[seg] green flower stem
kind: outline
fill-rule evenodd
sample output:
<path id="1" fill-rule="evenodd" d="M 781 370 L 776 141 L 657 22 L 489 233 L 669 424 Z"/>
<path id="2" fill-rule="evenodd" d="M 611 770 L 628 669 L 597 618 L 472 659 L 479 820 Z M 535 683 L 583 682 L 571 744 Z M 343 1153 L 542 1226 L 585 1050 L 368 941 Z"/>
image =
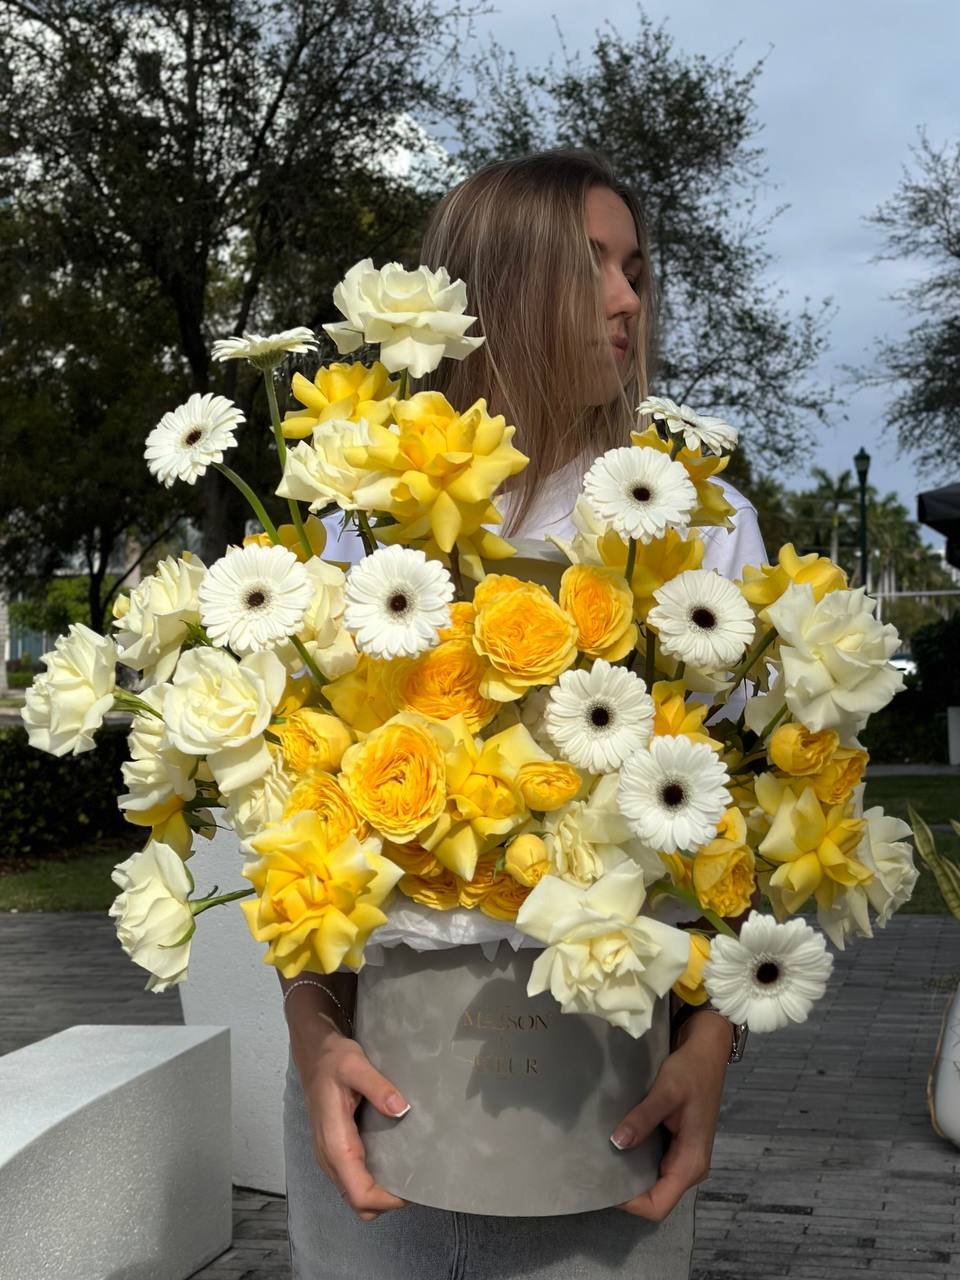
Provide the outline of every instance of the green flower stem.
<path id="1" fill-rule="evenodd" d="M 449 553 L 450 565 L 450 572 L 454 583 L 457 600 L 466 600 L 466 596 L 461 568 L 458 548 L 454 545 Z"/>
<path id="2" fill-rule="evenodd" d="M 410 384 L 409 370 L 405 368 L 401 371 L 399 384 L 397 392 L 397 400 L 404 400 L 408 398 L 410 394 L 409 382 Z"/>
<path id="3" fill-rule="evenodd" d="M 114 696 L 113 709 L 118 710 L 130 711 L 134 714 L 146 714 L 162 720 L 162 714 L 138 696 L 130 692 L 122 690 L 114 690 Z"/>
<path id="4" fill-rule="evenodd" d="M 287 451 L 283 433 L 272 370 L 264 370 L 264 378 L 273 429 L 282 473 L 285 469 Z M 308 560 L 314 555 L 304 526 L 299 504 L 294 498 L 288 498 L 288 506 L 292 521 L 297 532 L 299 540 Z"/>
<path id="5" fill-rule="evenodd" d="M 636 562 L 637 546 L 637 540 L 633 538 L 629 538 L 628 545 L 628 550 L 624 574 L 628 587 L 632 589 L 632 579 Z"/>
<path id="6" fill-rule="evenodd" d="M 656 634 L 648 624 L 646 634 L 646 647 L 644 677 L 648 690 L 652 688 L 654 682 L 656 653 Z"/>
<path id="7" fill-rule="evenodd" d="M 753 667 L 777 638 L 776 628 L 770 627 L 761 638 L 747 653 L 732 673 L 732 681 L 730 689 L 719 697 L 712 707 L 713 711 L 726 704 L 732 694 L 740 685 Z"/>
<path id="8" fill-rule="evenodd" d="M 674 436 L 671 446 L 670 456 L 671 460 L 676 460 L 684 445 L 684 441 L 682 433 L 679 435 Z"/>
<path id="9" fill-rule="evenodd" d="M 261 501 L 247 483 L 229 467 L 221 462 L 212 465 L 233 484 L 246 499 L 273 543 L 279 544 L 281 540 L 275 526 L 270 519 Z"/>
<path id="10" fill-rule="evenodd" d="M 325 683 L 325 679 L 302 641 L 298 636 L 293 636 L 292 642 L 309 671 L 319 691 Z M 321 700 L 324 706 L 329 706 L 327 700 L 321 696 Z"/>
<path id="11" fill-rule="evenodd" d="M 223 895 L 192 901 L 188 904 L 195 917 L 204 911 L 214 906 L 234 900 L 250 896 L 256 893 L 255 888 L 251 887 L 249 889 L 239 890 Z"/>
<path id="12" fill-rule="evenodd" d="M 715 912 L 702 906 L 695 894 L 665 879 L 656 881 L 647 893 L 657 892 L 680 899 L 696 909 L 719 932 L 734 938 L 739 937 L 734 929 Z"/>
<path id="13" fill-rule="evenodd" d="M 364 547 L 365 555 L 372 555 L 378 548 L 377 540 L 370 525 L 367 513 L 357 509 L 356 514 L 359 535 Z"/>
<path id="14" fill-rule="evenodd" d="M 763 728 L 759 736 L 761 742 L 767 743 L 766 741 L 773 731 L 788 712 L 789 709 L 785 703 Z"/>

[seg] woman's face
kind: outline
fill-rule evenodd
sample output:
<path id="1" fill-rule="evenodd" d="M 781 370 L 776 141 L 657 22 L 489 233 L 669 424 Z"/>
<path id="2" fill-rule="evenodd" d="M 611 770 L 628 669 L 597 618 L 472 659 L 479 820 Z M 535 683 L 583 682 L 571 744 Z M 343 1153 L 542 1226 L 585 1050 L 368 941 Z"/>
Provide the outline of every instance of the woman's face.
<path id="1" fill-rule="evenodd" d="M 604 186 L 594 186 L 587 193 L 585 204 L 585 229 L 595 255 L 600 274 L 601 304 L 607 332 L 601 343 L 600 359 L 596 363 L 596 374 L 590 377 L 589 404 L 607 403 L 617 395 L 631 363 L 637 320 L 641 303 L 637 290 L 641 277 L 642 259 L 633 218 L 626 204 L 614 191 Z"/>

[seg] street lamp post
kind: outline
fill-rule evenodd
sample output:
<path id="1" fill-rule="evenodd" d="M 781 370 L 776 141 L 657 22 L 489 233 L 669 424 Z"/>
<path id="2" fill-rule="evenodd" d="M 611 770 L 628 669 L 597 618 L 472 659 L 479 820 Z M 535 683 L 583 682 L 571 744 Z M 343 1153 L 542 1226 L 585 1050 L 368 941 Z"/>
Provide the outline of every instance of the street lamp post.
<path id="1" fill-rule="evenodd" d="M 871 458 L 862 445 L 853 459 L 859 481 L 860 509 L 859 538 L 860 542 L 861 584 L 869 589 L 867 533 L 867 480 Z"/>

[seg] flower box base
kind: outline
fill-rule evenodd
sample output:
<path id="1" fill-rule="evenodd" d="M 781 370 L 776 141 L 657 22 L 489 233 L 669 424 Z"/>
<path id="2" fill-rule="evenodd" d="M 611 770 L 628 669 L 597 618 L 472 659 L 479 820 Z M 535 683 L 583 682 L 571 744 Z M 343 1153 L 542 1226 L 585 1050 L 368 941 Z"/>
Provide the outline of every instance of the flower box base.
<path id="1" fill-rule="evenodd" d="M 660 1128 L 640 1147 L 620 1153 L 609 1141 L 615 1126 L 649 1089 L 669 1048 L 669 1005 L 666 997 L 656 1002 L 651 1030 L 638 1040 L 595 1016 L 564 1014 L 549 993 L 530 998 L 525 991 L 537 950 L 514 951 L 502 942 L 492 963 L 477 945 L 420 953 L 402 945 L 387 950 L 383 966 L 364 966 L 359 975 L 356 1034 L 371 1061 L 402 1091 L 412 1108 L 401 1120 L 386 1119 L 365 1102 L 359 1120 L 369 1168 L 380 1185 L 411 1202 L 447 1210 L 504 1216 L 545 1216 L 575 1213 L 615 1206 L 650 1188 L 657 1179 L 664 1138 Z"/>

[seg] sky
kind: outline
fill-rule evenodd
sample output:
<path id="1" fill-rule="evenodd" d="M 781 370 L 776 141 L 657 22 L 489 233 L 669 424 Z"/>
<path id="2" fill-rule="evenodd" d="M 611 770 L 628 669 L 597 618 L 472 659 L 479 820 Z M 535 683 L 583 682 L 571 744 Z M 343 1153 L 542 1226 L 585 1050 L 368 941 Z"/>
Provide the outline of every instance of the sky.
<path id="1" fill-rule="evenodd" d="M 814 301 L 832 295 L 838 309 L 830 329 L 830 349 L 817 372 L 824 383 L 842 383 L 842 366 L 869 364 L 876 337 L 895 338 L 909 328 L 909 316 L 888 294 L 925 272 L 921 261 L 870 262 L 881 247 L 880 233 L 862 220 L 894 192 L 922 124 L 935 147 L 960 136 L 960 0 L 647 0 L 642 8 L 656 24 L 665 19 L 679 51 L 715 58 L 732 51 L 739 71 L 766 59 L 754 95 L 760 131 L 755 140 L 765 150 L 769 185 L 761 193 L 758 211 L 790 205 L 771 226 L 766 243 L 777 259 L 770 272 L 799 307 L 806 294 Z M 635 0 L 608 0 L 601 6 L 584 5 L 581 0 L 493 0 L 494 10 L 474 24 L 479 38 L 489 35 L 515 53 L 521 65 L 540 65 L 560 48 L 554 17 L 570 50 L 588 51 L 597 26 L 607 20 L 626 36 L 637 28 Z M 888 392 L 843 386 L 846 419 L 818 430 L 814 461 L 834 474 L 849 466 L 861 445 L 871 454 L 870 482 L 882 492 L 895 491 L 913 514 L 918 490 L 960 480 L 960 460 L 952 458 L 940 480 L 919 478 L 908 455 L 898 456 L 893 439 L 881 437 Z M 785 478 L 798 488 L 805 482 L 802 472 Z M 928 531 L 930 544 L 942 547 L 943 539 Z"/>

